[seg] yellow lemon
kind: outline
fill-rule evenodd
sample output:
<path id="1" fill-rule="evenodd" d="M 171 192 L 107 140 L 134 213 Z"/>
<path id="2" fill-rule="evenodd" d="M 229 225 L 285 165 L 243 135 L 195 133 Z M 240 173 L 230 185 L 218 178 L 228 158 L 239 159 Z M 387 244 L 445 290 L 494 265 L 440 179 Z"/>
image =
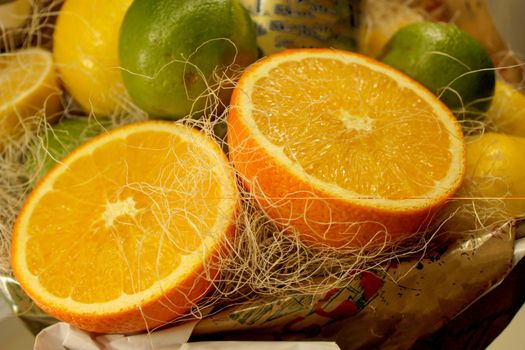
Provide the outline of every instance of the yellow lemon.
<path id="1" fill-rule="evenodd" d="M 466 195 L 472 196 L 479 209 L 488 209 L 492 217 L 516 217 L 525 215 L 525 174 L 522 169 L 525 162 L 525 138 L 496 133 L 487 133 L 481 136 L 471 137 L 467 142 L 467 164 L 465 180 L 462 191 Z"/>
<path id="2" fill-rule="evenodd" d="M 373 57 L 379 57 L 388 41 L 398 30 L 407 25 L 415 22 L 419 22 L 424 20 L 423 16 L 415 9 L 408 6 L 404 3 L 388 0 L 366 0 L 361 3 L 362 8 L 361 23 L 358 29 L 357 36 L 358 47 L 360 52 Z"/>
<path id="3" fill-rule="evenodd" d="M 110 115 L 120 110 L 125 92 L 119 67 L 118 52 L 118 37 L 120 25 L 126 11 L 133 0 L 114 0 L 110 1 L 100 0 L 67 0 L 64 4 L 58 17 L 54 35 L 54 57 L 63 82 L 67 90 L 86 112 L 98 115 Z"/>
<path id="4" fill-rule="evenodd" d="M 0 1 L 0 50 L 5 51 L 12 51 L 14 48 L 19 47 L 23 40 L 24 25 L 28 24 L 32 8 L 32 0 L 10 0 L 8 1 Z"/>
<path id="5" fill-rule="evenodd" d="M 39 48 L 33 48 L 0 55 L 0 112 L 0 148 L 4 148 L 6 144 L 17 140 L 24 129 L 35 123 L 40 124 L 42 116 L 50 120 L 58 116 L 61 109 L 61 103 L 60 99 L 61 91 L 58 85 L 51 53 Z"/>
<path id="6" fill-rule="evenodd" d="M 507 134 L 518 136 L 525 137 L 525 95 L 510 85 L 502 81 L 497 81 L 496 84 L 495 94 L 491 105 L 487 113 L 486 122 L 489 127 L 495 131 Z"/>

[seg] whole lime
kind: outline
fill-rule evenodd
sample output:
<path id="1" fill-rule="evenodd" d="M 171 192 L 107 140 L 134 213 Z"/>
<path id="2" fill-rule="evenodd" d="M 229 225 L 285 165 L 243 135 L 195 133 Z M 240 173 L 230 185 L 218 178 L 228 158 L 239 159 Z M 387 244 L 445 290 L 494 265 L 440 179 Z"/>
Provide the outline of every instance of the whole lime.
<path id="1" fill-rule="evenodd" d="M 134 103 L 154 117 L 180 118 L 204 108 L 207 98 L 212 93 L 222 96 L 225 103 L 227 98 L 225 93 L 212 88 L 232 77 L 226 68 L 233 64 L 246 66 L 257 59 L 255 27 L 247 12 L 238 0 L 156 0 L 135 0 L 127 12 L 120 30 L 119 47 L 120 62 L 123 68 L 122 75 L 126 87 Z"/>
<path id="2" fill-rule="evenodd" d="M 46 130 L 46 134 L 42 141 L 35 142 L 34 146 L 28 154 L 28 159 L 26 163 L 26 170 L 31 182 L 34 184 L 48 172 L 61 160 L 74 149 L 89 139 L 103 132 L 110 126 L 111 122 L 106 119 L 99 121 L 85 117 L 77 117 L 79 118 L 64 119 L 54 125 Z"/>
<path id="3" fill-rule="evenodd" d="M 487 110 L 494 92 L 495 80 L 494 66 L 487 49 L 475 39 L 452 24 L 429 22 L 417 22 L 404 27 L 397 31 L 386 46 L 382 59 L 386 63 L 401 70 L 424 85 L 441 99 L 456 115 L 461 116 L 466 112 L 470 115 L 475 114 L 477 115 Z"/>

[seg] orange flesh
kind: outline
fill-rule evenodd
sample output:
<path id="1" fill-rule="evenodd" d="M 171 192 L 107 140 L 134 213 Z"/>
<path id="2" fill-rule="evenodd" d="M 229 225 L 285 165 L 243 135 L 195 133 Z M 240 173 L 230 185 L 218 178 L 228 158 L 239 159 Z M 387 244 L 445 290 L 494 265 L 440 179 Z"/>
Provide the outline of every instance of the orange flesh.
<path id="1" fill-rule="evenodd" d="M 157 131 L 149 135 L 145 132 L 128 136 L 124 139 L 117 139 L 74 162 L 67 171 L 57 178 L 52 191 L 45 194 L 36 206 L 28 224 L 27 260 L 29 272 L 37 276 L 42 286 L 54 295 L 84 303 L 94 303 L 114 300 L 124 293 L 132 294 L 146 289 L 175 270 L 183 256 L 191 253 L 203 240 L 202 235 L 210 231 L 218 217 L 217 208 L 221 195 L 218 176 L 210 166 L 210 159 L 173 135 L 161 138 Z"/>
<path id="2" fill-rule="evenodd" d="M 282 63 L 267 74 L 271 79 L 264 77 L 256 81 L 251 97 L 253 118 L 262 134 L 272 143 L 283 148 L 287 157 L 296 162 L 309 174 L 327 183 L 332 183 L 365 197 L 396 199 L 420 198 L 436 187 L 436 182 L 444 178 L 449 170 L 451 160 L 449 135 L 430 107 L 409 89 L 401 86 L 391 78 L 361 65 L 343 63 L 336 60 L 316 57 Z"/>

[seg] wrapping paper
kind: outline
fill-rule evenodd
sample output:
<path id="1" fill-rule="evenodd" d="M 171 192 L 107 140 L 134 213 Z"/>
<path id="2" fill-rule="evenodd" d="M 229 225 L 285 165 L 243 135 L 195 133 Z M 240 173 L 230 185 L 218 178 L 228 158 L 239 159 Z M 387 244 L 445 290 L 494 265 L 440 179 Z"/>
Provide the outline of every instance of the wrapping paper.
<path id="1" fill-rule="evenodd" d="M 257 43 L 264 55 L 288 48 L 331 47 L 343 49 L 355 49 L 355 36 L 354 29 L 356 25 L 358 9 L 360 4 L 359 0 L 313 0 L 301 1 L 277 0 L 240 0 L 250 12 L 257 28 Z"/>
<path id="2" fill-rule="evenodd" d="M 141 350 L 145 349 L 168 350 L 233 350 L 238 349 L 265 350 L 271 348 L 275 350 L 336 350 L 340 349 L 335 343 L 331 342 L 246 342 L 233 341 L 217 342 L 201 342 L 187 343 L 193 329 L 198 321 L 192 321 L 174 328 L 158 331 L 148 334 L 142 334 L 126 336 L 122 335 L 93 335 L 75 328 L 65 323 L 58 323 L 46 329 L 36 337 L 34 350 L 71 350 L 75 349 L 90 350 Z"/>
<path id="3" fill-rule="evenodd" d="M 407 349 L 414 345 L 417 340 L 433 333 L 469 306 L 478 298 L 502 281 L 512 267 L 514 252 L 515 230 L 514 222 L 493 231 L 489 230 L 436 245 L 436 248 L 428 251 L 421 260 L 405 261 L 389 268 L 383 284 L 366 307 L 349 317 L 335 318 L 321 318 L 307 307 L 297 312 L 296 318 L 305 317 L 291 327 L 272 322 L 272 315 L 260 320 L 255 324 L 248 324 L 237 321 L 242 318 L 237 314 L 248 313 L 253 314 L 268 306 L 267 302 L 258 305 L 242 306 L 204 319 L 196 327 L 194 335 L 215 334 L 222 331 L 221 339 L 242 339 L 246 338 L 295 340 L 310 338 L 335 340 L 342 349 L 356 349 L 380 347 L 382 349 Z"/>
<path id="4" fill-rule="evenodd" d="M 97 335 L 82 331 L 62 322 L 47 328 L 39 334 L 35 346 L 36 350 L 59 349 L 103 349 L 128 350 L 150 348 L 192 349 L 251 348 L 258 344 L 263 348 L 288 349 L 331 349 L 337 349 L 335 343 L 342 349 L 410 349 L 419 340 L 429 336 L 468 307 L 489 290 L 499 284 L 524 252 L 525 240 L 521 239 L 515 244 L 515 223 L 510 223 L 505 226 L 468 236 L 443 241 L 434 248 L 428 250 L 422 259 L 404 261 L 389 267 L 383 274 L 369 272 L 358 275 L 347 287 L 332 291 L 325 295 L 306 295 L 270 300 L 261 300 L 232 307 L 208 317 L 146 334 L 122 335 Z M 286 341 L 281 343 L 249 343 L 253 341 Z M 315 340 L 315 344 L 309 344 L 308 340 Z"/>

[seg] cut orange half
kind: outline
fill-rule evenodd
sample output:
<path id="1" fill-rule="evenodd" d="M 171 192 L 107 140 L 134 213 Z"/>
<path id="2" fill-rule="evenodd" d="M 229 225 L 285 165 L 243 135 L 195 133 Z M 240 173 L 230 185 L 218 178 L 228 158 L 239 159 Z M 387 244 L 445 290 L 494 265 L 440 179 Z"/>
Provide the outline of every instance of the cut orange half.
<path id="1" fill-rule="evenodd" d="M 225 156 L 217 144 L 202 133 L 186 126 L 167 122 L 145 122 L 130 125 L 108 132 L 86 143 L 71 153 L 40 182 L 30 195 L 17 218 L 12 239 L 12 265 L 16 278 L 35 303 L 51 315 L 85 330 L 108 333 L 138 331 L 161 325 L 186 312 L 209 291 L 218 272 L 209 263 L 225 252 L 224 244 L 232 233 L 238 197 L 234 174 Z"/>
<path id="2" fill-rule="evenodd" d="M 232 96 L 228 125 L 228 139 L 230 155 L 236 168 L 269 216 L 282 226 L 295 228 L 305 242 L 340 247 L 359 247 L 377 243 L 392 242 L 423 228 L 438 207 L 458 189 L 464 174 L 465 150 L 461 128 L 449 110 L 428 90 L 399 71 L 367 57 L 350 52 L 328 49 L 299 49 L 284 51 L 261 60 L 244 72 Z"/>

